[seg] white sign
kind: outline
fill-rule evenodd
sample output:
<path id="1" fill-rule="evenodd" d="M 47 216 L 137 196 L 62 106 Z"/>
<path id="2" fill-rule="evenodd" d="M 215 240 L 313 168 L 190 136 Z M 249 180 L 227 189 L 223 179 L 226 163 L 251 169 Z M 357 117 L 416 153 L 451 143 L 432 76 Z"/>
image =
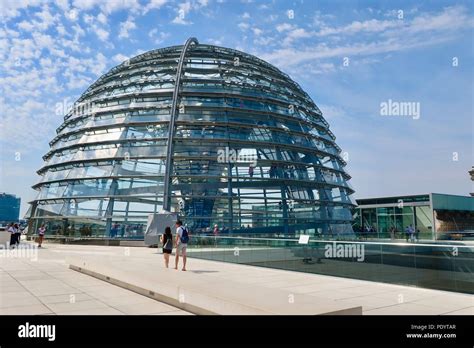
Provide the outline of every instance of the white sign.
<path id="1" fill-rule="evenodd" d="M 298 244 L 308 244 L 310 235 L 300 235 L 299 239 Z"/>

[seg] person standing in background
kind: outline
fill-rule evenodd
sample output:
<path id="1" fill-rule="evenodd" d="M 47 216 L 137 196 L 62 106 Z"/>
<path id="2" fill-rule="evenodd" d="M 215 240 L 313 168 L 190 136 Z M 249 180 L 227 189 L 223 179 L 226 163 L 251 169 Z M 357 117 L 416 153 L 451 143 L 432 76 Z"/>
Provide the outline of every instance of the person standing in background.
<path id="1" fill-rule="evenodd" d="M 182 256 L 183 262 L 183 266 L 182 271 L 186 271 L 187 251 L 186 253 L 187 248 L 187 244 L 189 241 L 189 233 L 186 227 L 181 225 L 183 224 L 182 223 L 179 219 L 176 223 L 176 242 L 175 240 L 176 246 L 176 250 L 175 267 L 176 271 L 178 269 L 179 259 L 180 253 Z"/>
<path id="2" fill-rule="evenodd" d="M 17 246 L 19 246 L 21 239 L 21 230 L 18 224 L 19 223 L 15 223 L 14 228 L 15 226 L 15 242 Z"/>
<path id="3" fill-rule="evenodd" d="M 8 225 L 7 232 L 11 233 L 10 234 L 10 247 L 14 247 L 16 243 L 15 242 L 15 237 L 16 239 L 14 224 L 15 223 L 11 223 Z"/>
<path id="4" fill-rule="evenodd" d="M 40 248 L 42 247 L 42 243 L 45 235 L 46 229 L 44 222 L 38 230 L 38 248 Z"/>
<path id="5" fill-rule="evenodd" d="M 173 245 L 173 237 L 171 232 L 171 228 L 169 226 L 165 228 L 165 232 L 162 236 L 161 234 L 160 240 L 163 245 L 163 246 L 162 250 L 166 269 L 167 268 L 169 268 L 169 262 L 170 254 L 172 253 Z"/>
<path id="6" fill-rule="evenodd" d="M 415 234 L 415 230 L 411 223 L 409 227 L 408 226 L 409 239 L 410 237 L 410 242 L 414 242 Z"/>

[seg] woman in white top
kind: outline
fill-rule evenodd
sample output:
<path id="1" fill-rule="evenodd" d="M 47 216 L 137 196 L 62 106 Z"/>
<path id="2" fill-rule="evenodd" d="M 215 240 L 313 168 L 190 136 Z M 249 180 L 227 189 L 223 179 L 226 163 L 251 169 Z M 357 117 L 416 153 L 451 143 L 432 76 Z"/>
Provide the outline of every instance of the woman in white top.
<path id="1" fill-rule="evenodd" d="M 13 223 L 10 223 L 7 230 L 10 234 L 10 247 L 12 247 L 16 245 L 16 230 Z"/>
<path id="2" fill-rule="evenodd" d="M 38 248 L 41 248 L 45 233 L 46 229 L 44 222 L 38 230 Z"/>
<path id="3" fill-rule="evenodd" d="M 21 234 L 22 232 L 20 228 L 18 223 L 16 223 L 14 224 L 15 232 L 15 241 L 17 246 L 19 246 L 21 239 Z"/>

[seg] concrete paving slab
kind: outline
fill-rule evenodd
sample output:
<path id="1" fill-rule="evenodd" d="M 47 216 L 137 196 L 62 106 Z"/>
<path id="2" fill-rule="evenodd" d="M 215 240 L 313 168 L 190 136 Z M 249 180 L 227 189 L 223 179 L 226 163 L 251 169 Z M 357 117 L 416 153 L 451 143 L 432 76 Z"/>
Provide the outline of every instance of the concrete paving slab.
<path id="1" fill-rule="evenodd" d="M 197 274 L 190 272 L 182 272 L 164 268 L 151 272 L 132 259 L 128 258 L 126 263 L 119 259 L 109 263 L 87 255 L 79 259 L 75 257 L 70 259 L 71 268 L 113 283 L 122 287 L 153 296 L 158 296 L 163 301 L 177 307 L 198 314 L 321 314 L 333 313 L 362 314 L 360 306 L 352 308 L 325 299 L 320 301 L 316 298 L 303 295 L 299 295 L 297 301 L 294 295 L 282 289 L 268 288 L 253 284 L 249 292 L 249 283 L 245 280 L 245 276 L 237 277 L 232 280 L 226 279 L 219 282 L 207 276 L 213 272 Z"/>
<path id="2" fill-rule="evenodd" d="M 93 297 L 85 293 L 70 293 L 72 294 L 54 295 L 38 296 L 37 298 L 43 303 L 47 305 L 51 304 L 62 303 L 78 302 L 95 299 Z"/>
<path id="3" fill-rule="evenodd" d="M 363 314 L 461 314 L 472 315 L 473 306 L 469 302 L 474 296 L 464 294 L 396 285 L 314 274 L 227 263 L 190 258 L 187 272 L 164 270 L 162 256 L 156 249 L 127 247 L 61 245 L 57 244 L 39 251 L 38 261 L 24 260 L 0 260 L 0 301 L 9 293 L 8 289 L 18 289 L 15 284 L 24 287 L 32 298 L 36 298 L 47 307 L 50 302 L 44 299 L 62 298 L 55 303 L 67 302 L 69 294 L 35 295 L 40 291 L 49 287 L 28 282 L 36 280 L 56 280 L 72 288 L 74 294 L 87 294 L 86 300 L 96 299 L 109 307 L 102 311 L 111 314 L 123 314 L 113 306 L 125 306 L 147 301 L 137 301 L 136 297 L 152 301 L 159 300 L 158 296 L 144 296 L 116 286 L 67 269 L 69 257 L 95 257 L 112 263 L 126 273 L 132 273 L 138 264 L 146 278 L 143 284 L 165 294 L 179 299 L 180 293 L 173 284 L 181 284 L 184 277 L 196 277 L 195 283 L 199 291 L 213 292 L 219 294 L 221 283 L 224 291 L 227 285 L 240 284 L 241 291 L 251 294 L 254 289 L 277 290 L 282 294 L 278 301 L 283 302 L 289 300 L 288 295 L 294 295 L 294 307 L 304 303 L 300 295 L 309 296 L 316 303 L 332 300 L 344 306 L 363 305 Z M 44 279 L 30 279 L 25 282 L 17 282 L 13 275 L 33 270 L 44 274 Z M 187 290 L 184 294 L 186 298 L 194 297 L 197 302 L 206 303 L 210 298 L 180 286 L 180 291 Z M 102 314 L 100 308 L 62 312 L 60 313 L 85 314 Z M 156 282 L 155 275 L 167 272 L 167 280 L 170 284 Z M 247 301 L 244 296 L 236 301 Z M 179 315 L 188 313 L 177 310 Z M 2 286 L 8 291 L 2 292 Z"/>
<path id="4" fill-rule="evenodd" d="M 0 315 L 34 315 L 53 314 L 53 312 L 43 304 L 26 304 L 22 306 L 9 307 L 5 308 L 0 308 Z"/>
<path id="5" fill-rule="evenodd" d="M 156 313 L 175 312 L 177 308 L 155 301 L 149 300 L 153 302 L 143 303 L 137 303 L 133 304 L 113 306 L 118 310 L 129 315 L 144 315 Z"/>
<path id="6" fill-rule="evenodd" d="M 127 304 L 141 303 L 154 304 L 158 302 L 151 299 L 123 289 L 69 269 L 63 256 L 67 253 L 60 253 L 61 257 L 49 250 L 42 249 L 37 260 L 33 260 L 21 257 L 0 259 L 0 315 L 34 315 L 38 314 L 47 315 L 61 314 L 90 315 L 108 314 L 112 315 L 125 314 L 98 297 L 106 297 L 112 294 L 120 294 L 120 298 Z M 178 315 L 187 313 L 179 309 L 165 305 L 154 307 L 154 315 L 162 315 L 164 308 Z M 92 288 L 98 292 L 89 294 L 81 288 Z"/>
<path id="7" fill-rule="evenodd" d="M 95 309 L 99 309 L 110 308 L 106 304 L 100 301 L 95 299 L 90 299 L 92 300 L 88 300 L 69 302 L 49 303 L 48 306 L 51 310 L 56 313 L 76 311 L 83 310 Z"/>
<path id="8" fill-rule="evenodd" d="M 436 307 L 432 306 L 426 306 L 410 303 L 403 303 L 401 304 L 368 310 L 363 313 L 366 315 L 409 315 L 415 313 L 418 315 L 435 315 L 440 314 L 440 309 Z"/>
<path id="9" fill-rule="evenodd" d="M 0 309 L 10 308 L 12 307 L 32 305 L 38 305 L 42 303 L 39 300 L 29 292 L 17 292 L 19 293 L 12 292 L 2 294 L 0 301 Z"/>
<path id="10" fill-rule="evenodd" d="M 124 313 L 119 311 L 119 310 L 112 308 L 108 307 L 106 308 L 102 308 L 84 309 L 72 311 L 57 312 L 56 314 L 59 315 L 124 315 Z"/>
<path id="11" fill-rule="evenodd" d="M 134 293 L 132 293 L 127 296 L 111 297 L 104 297 L 106 296 L 100 297 L 101 301 L 112 307 L 131 305 L 138 304 L 150 304 L 158 301 L 156 301 L 148 297 Z"/>
<path id="12" fill-rule="evenodd" d="M 445 315 L 474 315 L 474 307 L 469 307 L 459 310 L 445 313 Z"/>

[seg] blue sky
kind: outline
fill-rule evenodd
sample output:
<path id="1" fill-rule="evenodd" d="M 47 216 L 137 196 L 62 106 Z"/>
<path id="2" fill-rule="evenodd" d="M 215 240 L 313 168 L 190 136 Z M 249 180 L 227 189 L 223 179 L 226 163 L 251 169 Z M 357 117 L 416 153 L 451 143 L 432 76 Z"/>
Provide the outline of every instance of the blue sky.
<path id="1" fill-rule="evenodd" d="M 295 1 L 221 0 L 81 0 L 43 1 L 0 0 L 0 160 L 0 190 L 22 196 L 22 215 L 36 192 L 29 188 L 39 180 L 36 172 L 63 117 L 56 113 L 57 103 L 70 104 L 99 76 L 126 59 L 149 50 L 183 43 L 191 35 L 201 42 L 239 49 L 263 58 L 287 73 L 307 91 L 323 112 L 346 155 L 352 184 L 356 190 L 355 198 L 436 192 L 466 195 L 473 190 L 467 172 L 473 164 L 473 44 L 474 14 L 472 1 L 330 1 L 302 0 Z M 420 117 L 380 115 L 380 104 L 387 101 L 420 103 Z"/>

